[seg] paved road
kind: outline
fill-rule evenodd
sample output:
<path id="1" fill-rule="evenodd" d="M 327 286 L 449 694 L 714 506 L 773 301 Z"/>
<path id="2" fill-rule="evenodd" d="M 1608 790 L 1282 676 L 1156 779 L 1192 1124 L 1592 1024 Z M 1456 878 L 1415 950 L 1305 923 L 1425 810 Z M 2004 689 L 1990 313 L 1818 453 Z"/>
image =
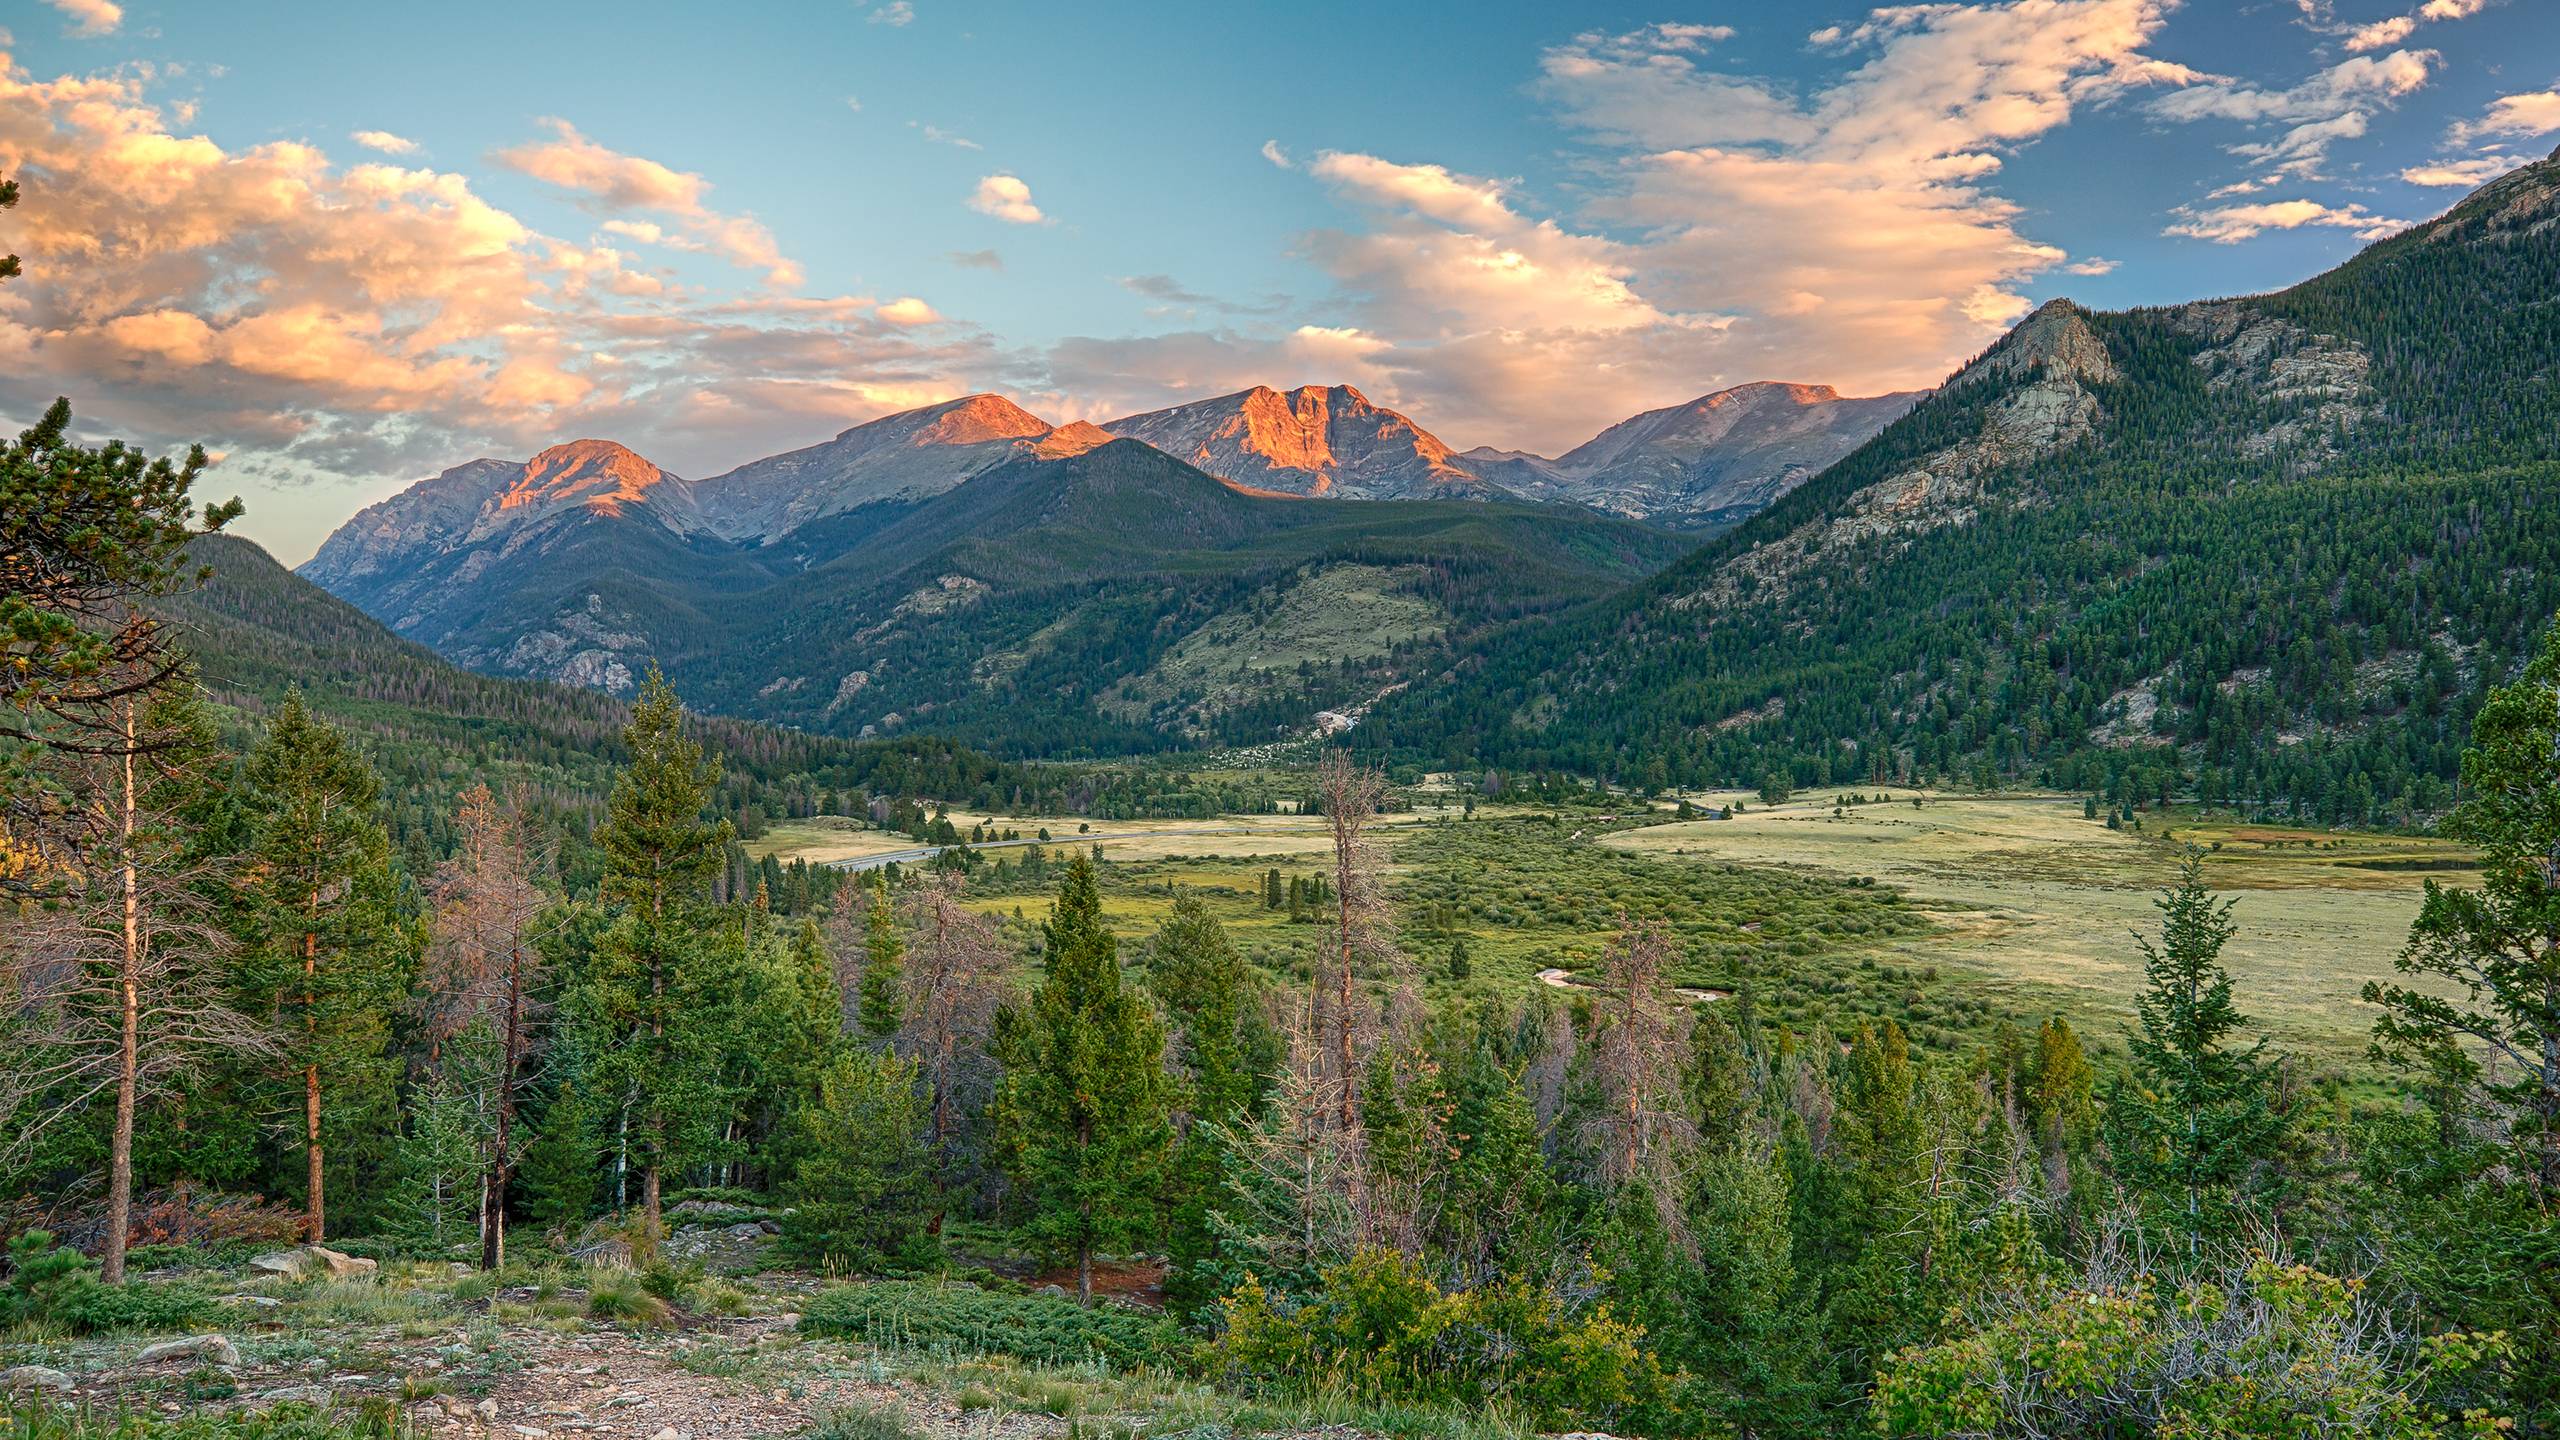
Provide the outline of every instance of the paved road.
<path id="1" fill-rule="evenodd" d="M 1049 840 L 1029 839 L 988 841 L 967 847 L 977 851 L 1043 845 L 1066 847 L 1093 843 L 1112 844 L 1128 841 L 1230 835 L 1300 835 L 1312 833 L 1304 829 L 1280 830 L 1244 827 L 1152 832 L 1123 832 L 1100 835 L 1058 835 Z M 906 866 L 933 859 L 946 849 L 959 847 L 925 846 L 826 862 L 829 867 L 854 872 L 875 870 L 893 862 Z"/>

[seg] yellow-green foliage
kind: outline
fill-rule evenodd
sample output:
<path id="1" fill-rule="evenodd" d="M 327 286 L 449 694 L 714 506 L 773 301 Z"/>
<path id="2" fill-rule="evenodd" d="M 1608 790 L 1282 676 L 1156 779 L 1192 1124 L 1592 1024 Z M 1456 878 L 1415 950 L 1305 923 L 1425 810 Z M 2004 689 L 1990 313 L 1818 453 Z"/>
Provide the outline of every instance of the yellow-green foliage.
<path id="1" fill-rule="evenodd" d="M 2503 1434 L 2506 1423 L 2475 1409 L 2449 1415 L 2438 1407 L 2444 1388 L 2508 1351 L 2503 1335 L 2452 1334 L 2417 1342 L 2401 1340 L 2355 1282 L 2259 1257 L 2227 1280 L 2189 1282 L 2164 1299 L 2146 1277 L 2122 1288 L 2050 1290 L 1960 1338 L 1896 1354 L 1878 1376 L 1871 1415 L 1884 1436 L 2156 1435 L 2191 1440 L 2434 1440 Z"/>
<path id="2" fill-rule="evenodd" d="M 1372 1249 L 1327 1272 L 1320 1293 L 1301 1302 L 1273 1294 L 1250 1279 L 1227 1299 L 1217 1357 L 1231 1380 L 1303 1390 L 1338 1386 L 1368 1398 L 1508 1408 L 1539 1428 L 1606 1423 L 1628 1406 L 1654 1397 L 1663 1387 L 1659 1367 L 1641 1345 L 1642 1330 L 1612 1318 L 1604 1307 L 1579 1313 L 1546 1287 L 1515 1276 L 1467 1290 L 1444 1291 L 1406 1257 Z"/>

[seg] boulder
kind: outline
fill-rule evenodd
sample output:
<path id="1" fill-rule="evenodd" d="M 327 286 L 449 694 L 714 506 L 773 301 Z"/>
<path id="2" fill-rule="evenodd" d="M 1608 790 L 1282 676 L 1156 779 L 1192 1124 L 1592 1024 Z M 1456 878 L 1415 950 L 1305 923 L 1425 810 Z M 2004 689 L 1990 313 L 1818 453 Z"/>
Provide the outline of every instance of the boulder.
<path id="1" fill-rule="evenodd" d="M 36 1391 L 59 1391 L 71 1389 L 74 1382 L 70 1375 L 60 1370 L 37 1365 L 20 1365 L 0 1371 L 0 1393 L 14 1393 Z"/>
<path id="2" fill-rule="evenodd" d="M 324 1385 L 293 1385 L 266 1391 L 254 1397 L 256 1404 L 298 1403 L 326 1408 L 334 1403 L 334 1392 Z"/>
<path id="3" fill-rule="evenodd" d="M 304 1247 L 311 1257 L 326 1267 L 328 1275 L 334 1279 L 373 1278 L 380 1268 L 375 1260 L 353 1256 L 318 1245 Z"/>
<path id="4" fill-rule="evenodd" d="M 242 1361 L 235 1346 L 223 1335 L 211 1334 L 163 1341 L 146 1346 L 133 1358 L 136 1365 L 146 1365 L 179 1361 L 191 1361 L 222 1367 L 237 1367 Z"/>
<path id="5" fill-rule="evenodd" d="M 300 1278 L 312 1265 L 312 1257 L 302 1249 L 259 1254 L 248 1262 L 248 1268 L 252 1273 L 272 1275 L 290 1279 Z"/>

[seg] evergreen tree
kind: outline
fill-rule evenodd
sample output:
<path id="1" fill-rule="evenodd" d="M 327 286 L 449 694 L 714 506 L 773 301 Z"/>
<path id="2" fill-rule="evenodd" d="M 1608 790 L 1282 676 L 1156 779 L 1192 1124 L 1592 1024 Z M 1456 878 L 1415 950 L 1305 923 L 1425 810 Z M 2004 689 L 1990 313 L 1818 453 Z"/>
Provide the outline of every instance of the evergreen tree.
<path id="1" fill-rule="evenodd" d="M 937 1208 L 934 1158 L 926 1141 L 927 1109 L 917 1064 L 886 1053 L 840 1049 L 821 1072 L 816 1100 L 799 1118 L 798 1161 L 794 1176 L 795 1202 L 783 1225 L 786 1246 L 812 1263 L 856 1272 L 930 1268 L 936 1258 L 928 1227 Z"/>
<path id="2" fill-rule="evenodd" d="M 2494 690 L 2474 721 L 2473 742 L 2461 759 L 2464 797 L 2443 828 L 2480 849 L 2481 889 L 2451 890 L 2431 880 L 2398 969 L 2432 983 L 2426 989 L 2372 982 L 2363 997 L 2385 1009 L 2374 1038 L 2377 1056 L 2418 1066 L 2441 1083 L 2478 1092 L 2505 1117 L 2519 1160 L 2547 1211 L 2560 1211 L 2560 625 L 2552 627 L 2518 683 Z M 2482 1056 L 2497 1057 L 2497 1073 L 2484 1073 Z"/>
<path id="3" fill-rule="evenodd" d="M 662 1177 L 706 1117 L 718 1114 L 716 1036 L 708 1032 L 727 1007 L 722 940 L 735 940 L 734 927 L 707 927 L 702 914 L 732 838 L 730 825 L 704 818 L 721 771 L 687 733 L 681 703 L 654 666 L 642 688 L 622 738 L 629 758 L 616 779 L 599 839 L 606 863 L 600 891 L 620 913 L 600 939 L 577 998 L 582 1022 L 602 1032 L 591 1048 L 598 1092 L 613 1096 L 622 1113 L 616 1125 L 639 1169 L 645 1244 L 662 1236 Z"/>
<path id="4" fill-rule="evenodd" d="M 2179 1236 L 2191 1262 L 2207 1240 L 2230 1233 L 2261 1165 L 2273 1151 L 2283 1127 L 2272 1097 L 2272 1075 L 2262 1061 L 2263 1037 L 2241 1050 L 2234 1043 L 2250 1023 L 2232 1001 L 2232 983 L 2218 956 L 2233 932 L 2231 901 L 2217 901 L 2203 881 L 2201 856 L 2189 853 L 2177 883 L 2156 902 L 2163 916 L 2160 939 L 2141 938 L 2146 981 L 2137 1002 L 2139 1030 L 2131 1036 L 2132 1078 L 2110 1109 L 2111 1144 L 2118 1166 L 2147 1210 Z"/>
<path id="5" fill-rule="evenodd" d="M 299 1082 L 308 1239 L 316 1243 L 326 1237 L 325 1172 L 333 1136 L 352 1143 L 340 1164 L 377 1153 L 382 1139 L 396 1133 L 398 1060 L 390 1052 L 393 1015 L 407 995 L 415 937 L 405 925 L 375 774 L 343 733 L 313 715 L 298 691 L 289 692 L 246 762 L 251 817 L 250 866 L 243 892 L 253 942 L 244 971 L 245 986 L 277 1016 L 286 1059 Z"/>
<path id="6" fill-rule="evenodd" d="M 1079 1302 L 1090 1304 L 1092 1257 L 1099 1246 L 1137 1243 L 1153 1233 L 1169 1136 L 1163 1030 L 1144 996 L 1123 986 L 1115 939 L 1102 921 L 1097 877 L 1090 859 L 1079 851 L 1072 860 L 1044 934 L 1047 973 L 1024 1007 L 1002 1011 L 997 1026 L 998 1055 L 1006 1070 L 996 1101 L 997 1134 L 1010 1172 L 1031 1211 L 1024 1227 L 1033 1238 L 1077 1261 Z"/>
<path id="7" fill-rule="evenodd" d="M 857 1019 L 861 1031 L 876 1044 L 885 1046 L 904 1026 L 906 1015 L 904 976 L 905 950 L 885 881 L 875 881 L 866 918 L 865 959 L 858 990 Z"/>
<path id="8" fill-rule="evenodd" d="M 1174 1024 L 1176 1055 L 1186 1082 L 1181 1099 L 1181 1137 L 1172 1158 L 1166 1203 L 1169 1213 L 1167 1297 L 1178 1307 L 1193 1312 L 1217 1298 L 1219 1286 L 1206 1270 L 1216 1248 L 1208 1217 L 1223 1188 L 1226 1163 L 1224 1137 L 1256 1117 L 1269 1072 L 1277 1064 L 1250 969 L 1204 902 L 1187 892 L 1177 898 L 1172 914 L 1147 946 L 1147 982 Z"/>

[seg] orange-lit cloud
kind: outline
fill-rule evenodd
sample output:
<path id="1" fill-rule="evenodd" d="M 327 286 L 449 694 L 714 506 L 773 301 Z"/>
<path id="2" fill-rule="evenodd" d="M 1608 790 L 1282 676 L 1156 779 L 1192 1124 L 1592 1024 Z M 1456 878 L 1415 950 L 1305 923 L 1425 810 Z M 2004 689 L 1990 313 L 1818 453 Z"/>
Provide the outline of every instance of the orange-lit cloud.
<path id="1" fill-rule="evenodd" d="M 44 0 L 72 22 L 71 33 L 83 37 L 96 37 L 114 33 L 120 26 L 124 17 L 122 7 L 111 0 Z"/>
<path id="2" fill-rule="evenodd" d="M 593 241 L 547 235 L 485 200 L 462 174 L 382 162 L 340 163 L 312 145 L 284 139 L 236 149 L 190 132 L 149 95 L 147 71 L 37 79 L 0 49 L 0 171 L 23 181 L 23 203 L 0 219 L 0 247 L 22 255 L 26 274 L 0 289 L 0 413 L 26 419 L 58 393 L 73 396 L 83 428 L 165 446 L 199 440 L 234 454 L 227 483 L 401 482 L 475 454 L 525 454 L 570 433 L 614 434 L 681 472 L 725 465 L 906 404 L 954 393 L 1001 364 L 982 335 L 951 330 L 921 298 L 801 297 L 758 288 L 728 297 L 679 286 L 608 241 L 681 243 L 733 255 L 770 277 L 780 264 L 703 204 L 701 179 L 585 144 L 568 126 L 529 163 L 612 209 L 633 209 Z M 333 520 L 343 507 L 307 506 L 307 529 Z"/>
<path id="3" fill-rule="evenodd" d="M 1325 152 L 1302 164 L 1275 142 L 1263 156 L 1326 184 L 1363 223 L 1304 236 L 1299 249 L 1336 280 L 1340 325 L 1362 386 L 1453 440 L 1556 452 L 1633 411 L 1753 379 L 1815 379 L 1866 392 L 1931 385 L 2028 309 L 2023 283 L 2073 259 L 2022 231 L 2018 209 L 1990 188 L 2010 152 L 2067 123 L 2081 109 L 2208 78 L 2147 53 L 2172 0 L 2016 0 L 1892 7 L 1810 38 L 1847 67 L 1815 91 L 1736 73 L 1717 62 L 1726 27 L 1678 24 L 1582 34 L 1542 55 L 1535 88 L 1566 124 L 1599 148 L 1589 195 L 1571 214 L 1543 214 L 1513 183 L 1407 157 Z M 1118 390 L 1133 407 L 1255 379 L 1340 378 L 1284 368 L 1315 345 L 1307 331 L 1271 338 L 1209 331 L 1143 340 L 1071 341 L 1051 357 L 1062 389 Z M 1139 394 L 1149 372 L 1164 378 L 1157 394 Z"/>
<path id="4" fill-rule="evenodd" d="M 996 174 L 980 179 L 968 206 L 977 212 L 1012 224 L 1035 225 L 1044 223 L 1047 217 L 1034 202 L 1029 185 L 1011 174 Z"/>
<path id="5" fill-rule="evenodd" d="M 672 231 L 652 226 L 654 242 L 714 254 L 743 268 L 764 272 L 769 283 L 781 289 L 799 285 L 805 277 L 799 265 L 784 256 L 769 229 L 751 218 L 720 213 L 704 203 L 710 184 L 699 174 L 678 171 L 651 159 L 617 152 L 586 137 L 565 119 L 549 118 L 541 122 L 554 133 L 552 140 L 501 150 L 492 157 L 497 163 L 548 183 L 583 194 L 594 207 L 607 212 L 648 212 L 670 217 L 676 224 Z"/>

